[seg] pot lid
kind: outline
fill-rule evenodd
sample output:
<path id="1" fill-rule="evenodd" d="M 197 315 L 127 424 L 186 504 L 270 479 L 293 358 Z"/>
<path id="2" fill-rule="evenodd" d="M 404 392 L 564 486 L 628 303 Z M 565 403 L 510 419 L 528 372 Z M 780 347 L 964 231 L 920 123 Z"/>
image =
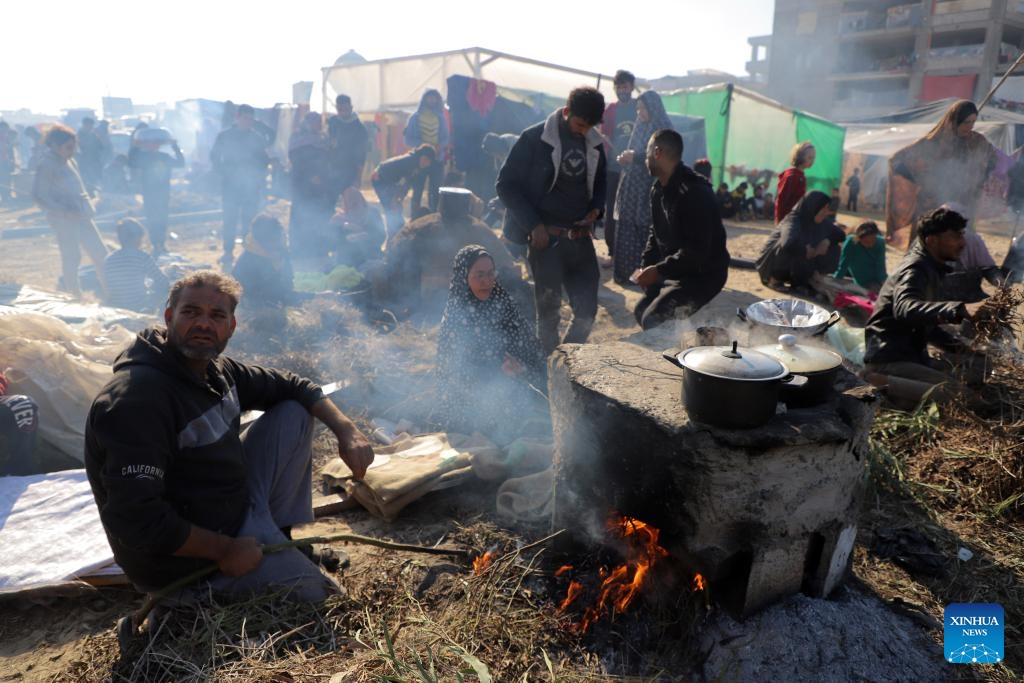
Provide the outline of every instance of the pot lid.
<path id="1" fill-rule="evenodd" d="M 799 344 L 796 335 L 784 334 L 778 337 L 778 344 L 755 347 L 755 350 L 766 354 L 782 362 L 795 374 L 822 372 L 836 368 L 842 364 L 842 357 L 837 353 L 820 347 Z"/>
<path id="2" fill-rule="evenodd" d="M 789 374 L 788 367 L 772 356 L 750 348 L 738 349 L 738 343 L 734 341 L 731 346 L 704 346 L 690 348 L 679 355 L 678 360 L 683 367 L 705 375 L 726 379 L 753 381 L 764 381 L 780 379 Z"/>

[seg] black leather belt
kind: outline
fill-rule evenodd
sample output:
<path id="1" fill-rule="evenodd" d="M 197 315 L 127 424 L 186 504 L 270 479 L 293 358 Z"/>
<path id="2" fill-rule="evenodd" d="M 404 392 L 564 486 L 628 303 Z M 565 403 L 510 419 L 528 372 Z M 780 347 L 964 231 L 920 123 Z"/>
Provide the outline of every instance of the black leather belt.
<path id="1" fill-rule="evenodd" d="M 557 237 L 566 237 L 575 240 L 590 237 L 592 233 L 590 227 L 572 227 L 546 226 L 549 235 Z"/>

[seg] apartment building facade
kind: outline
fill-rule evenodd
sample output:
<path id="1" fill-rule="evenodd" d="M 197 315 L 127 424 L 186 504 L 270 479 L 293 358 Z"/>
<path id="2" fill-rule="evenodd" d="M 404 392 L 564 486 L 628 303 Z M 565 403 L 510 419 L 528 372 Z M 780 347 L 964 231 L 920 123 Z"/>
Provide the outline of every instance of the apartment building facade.
<path id="1" fill-rule="evenodd" d="M 751 38 L 752 60 L 746 65 L 751 75 L 767 73 L 766 94 L 787 105 L 835 120 L 850 120 L 882 114 L 947 97 L 962 97 L 979 101 L 1014 62 L 1024 46 L 1024 0 L 924 0 L 909 3 L 904 0 L 775 0 L 773 32 L 767 54 L 757 48 L 764 45 L 764 37 Z"/>

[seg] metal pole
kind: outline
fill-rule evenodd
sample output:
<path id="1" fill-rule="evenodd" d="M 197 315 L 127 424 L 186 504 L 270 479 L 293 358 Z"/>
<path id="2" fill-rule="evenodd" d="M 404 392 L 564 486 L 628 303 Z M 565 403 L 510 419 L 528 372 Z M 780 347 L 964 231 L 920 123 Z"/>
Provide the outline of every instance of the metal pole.
<path id="1" fill-rule="evenodd" d="M 1024 51 L 1021 54 L 1009 69 L 1004 74 L 998 82 L 991 89 L 985 97 L 977 107 L 979 111 L 987 104 L 995 92 L 1024 60 Z"/>

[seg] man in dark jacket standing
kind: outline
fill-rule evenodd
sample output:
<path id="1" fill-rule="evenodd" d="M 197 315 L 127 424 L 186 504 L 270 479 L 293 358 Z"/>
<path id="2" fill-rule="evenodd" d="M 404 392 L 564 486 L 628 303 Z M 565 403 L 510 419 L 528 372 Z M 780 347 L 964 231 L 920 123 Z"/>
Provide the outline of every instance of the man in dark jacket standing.
<path id="1" fill-rule="evenodd" d="M 266 178 L 269 159 L 266 149 L 271 141 L 255 127 L 255 111 L 251 106 L 244 104 L 238 107 L 234 124 L 218 134 L 210 153 L 210 160 L 214 171 L 222 177 L 223 232 L 223 253 L 221 260 L 225 270 L 229 270 L 233 261 L 233 252 L 236 233 L 240 232 L 242 237 L 246 235 L 252 220 L 258 211 L 266 189 Z"/>
<path id="2" fill-rule="evenodd" d="M 173 169 L 184 167 L 185 161 L 182 151 L 175 140 L 171 139 L 165 142 L 161 140 L 145 141 L 147 140 L 134 141 L 129 154 L 129 166 L 132 170 L 133 177 L 137 179 L 143 196 L 143 206 L 146 218 L 146 225 L 153 251 L 154 257 L 166 252 L 166 236 L 169 217 L 170 189 Z M 159 150 L 163 144 L 169 144 L 173 152 L 173 156 Z"/>
<path id="3" fill-rule="evenodd" d="M 368 440 L 313 383 L 290 373 L 246 365 L 220 355 L 236 327 L 234 312 L 242 291 L 236 280 L 215 271 L 196 271 L 172 285 L 165 314 L 166 329 L 148 328 L 115 361 L 113 378 L 94 400 L 86 423 L 85 462 L 90 484 L 116 561 L 139 590 L 151 593 L 204 567 L 217 567 L 209 581 L 212 590 L 245 595 L 272 586 L 289 589 L 295 599 L 315 601 L 325 598 L 333 585 L 303 554 L 293 549 L 263 556 L 262 546 L 287 541 L 292 525 L 312 521 L 311 452 L 314 416 L 337 435 L 340 455 L 358 481 L 374 458 Z M 267 411 L 239 437 L 241 412 L 255 409 Z"/>
<path id="4" fill-rule="evenodd" d="M 550 353 L 558 344 L 562 287 L 567 291 L 574 319 L 563 338 L 562 343 L 582 343 L 587 340 L 597 313 L 597 292 L 600 275 L 593 239 L 594 222 L 601 217 L 605 203 L 606 173 L 602 136 L 593 128 L 601 121 L 604 110 L 604 96 L 594 88 L 582 87 L 571 90 L 565 107 L 553 113 L 546 121 L 525 130 L 515 144 L 499 173 L 495 190 L 507 208 L 504 229 L 505 237 L 516 244 L 529 244 L 528 257 L 535 285 L 538 335 L 546 352 Z"/>
<path id="5" fill-rule="evenodd" d="M 354 111 L 351 99 L 348 95 L 339 94 L 335 100 L 337 113 L 328 120 L 328 164 L 330 172 L 331 191 L 335 202 L 340 195 L 349 187 L 360 187 L 363 168 L 369 148 L 369 136 L 365 126 Z"/>
<path id="6" fill-rule="evenodd" d="M 929 344 L 954 353 L 966 351 L 964 343 L 939 326 L 984 317 L 984 302 L 940 301 L 940 285 L 949 268 L 945 262 L 956 261 L 965 244 L 964 232 L 967 222 L 961 214 L 947 208 L 938 208 L 920 218 L 917 225 L 917 240 L 895 272 L 884 282 L 865 330 L 865 378 L 873 384 L 886 387 L 897 403 L 916 404 L 933 387 L 943 384 L 955 384 L 952 364 L 930 357 L 927 348 Z"/>
<path id="7" fill-rule="evenodd" d="M 726 248 L 726 237 L 715 194 L 708 180 L 682 163 L 683 141 L 678 133 L 670 129 L 662 129 L 652 134 L 647 146 L 647 163 L 650 174 L 656 178 L 651 190 L 652 228 L 641 262 L 641 267 L 634 276 L 637 284 L 644 288 L 644 295 L 634 310 L 635 317 L 643 329 L 649 329 L 675 316 L 680 308 L 688 316 L 706 304 L 722 290 L 727 279 L 730 256 Z"/>

